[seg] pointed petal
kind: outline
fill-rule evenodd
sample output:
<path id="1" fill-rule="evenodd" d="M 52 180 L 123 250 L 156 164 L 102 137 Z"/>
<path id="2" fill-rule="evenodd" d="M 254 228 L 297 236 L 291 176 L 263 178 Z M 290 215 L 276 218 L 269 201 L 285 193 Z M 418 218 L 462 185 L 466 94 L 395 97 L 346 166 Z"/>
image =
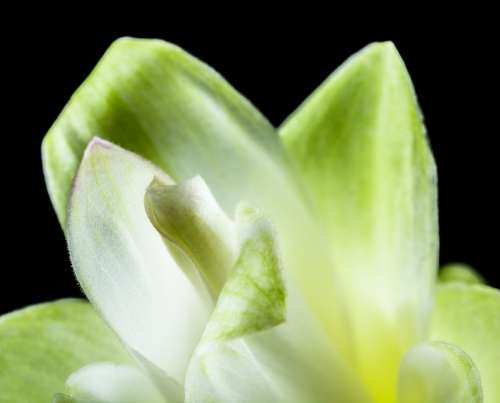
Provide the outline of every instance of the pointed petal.
<path id="1" fill-rule="evenodd" d="M 55 302 L 36 305 L 0 317 L 0 401 L 12 403 L 45 403 L 50 401 L 55 393 L 64 389 L 64 383 L 69 375 L 78 368 L 96 360 L 113 360 L 124 363 L 132 361 L 118 339 L 109 329 L 89 304 L 80 300 L 61 300 Z"/>
<path id="2" fill-rule="evenodd" d="M 386 402 L 394 401 L 394 391 L 387 386 L 396 382 L 398 365 L 403 353 L 426 334 L 432 299 L 432 291 L 437 261 L 437 227 L 436 172 L 412 85 L 405 67 L 393 43 L 376 43 L 367 47 L 351 58 L 327 79 L 279 129 L 289 154 L 295 162 L 321 222 L 329 235 L 336 273 L 335 280 L 347 307 L 355 352 L 346 351 L 371 389 L 376 400 Z M 376 382 L 380 375 L 394 382 Z"/>
<path id="3" fill-rule="evenodd" d="M 155 163 L 178 182 L 202 174 L 225 211 L 232 211 L 236 202 L 251 195 L 252 187 L 263 181 L 276 170 L 275 162 L 282 159 L 281 146 L 273 128 L 252 105 L 234 90 L 222 77 L 209 67 L 174 45 L 158 40 L 123 38 L 113 43 L 89 77 L 75 93 L 45 137 L 42 149 L 45 176 L 50 196 L 62 224 L 66 222 L 66 209 L 71 183 L 88 142 L 97 135 L 134 152 Z"/>
<path id="4" fill-rule="evenodd" d="M 160 236 L 148 220 L 143 203 L 146 188 L 155 176 L 166 182 L 171 181 L 166 175 L 136 155 L 97 138 L 89 145 L 75 181 L 71 199 L 67 233 L 71 258 L 76 275 L 84 291 L 110 325 L 131 349 L 137 351 L 182 384 L 188 360 L 202 332 L 210 310 L 204 303 L 192 285 L 167 251 Z"/>
<path id="5" fill-rule="evenodd" d="M 479 372 L 471 359 L 467 354 L 457 347 L 447 343 L 436 342 L 432 343 L 423 343 L 411 349 L 403 359 L 399 376 L 398 389 L 398 403 L 483 403 L 483 398 Z"/>
<path id="6" fill-rule="evenodd" d="M 500 291 L 483 285 L 468 285 L 457 283 L 451 283 L 438 286 L 436 306 L 433 314 L 432 331 L 433 339 L 446 341 L 455 344 L 468 353 L 480 371 L 483 387 L 485 403 L 491 403 L 500 401 L 500 385 L 498 381 L 500 377 Z"/>
<path id="7" fill-rule="evenodd" d="M 115 403 L 170 403 L 171 401 L 165 399 L 149 378 L 137 368 L 125 365 L 119 365 L 111 363 L 94 363 L 80 369 L 71 375 L 68 379 L 66 383 L 67 390 L 69 395 L 79 400 L 93 401 Z"/>
<path id="8" fill-rule="evenodd" d="M 482 276 L 470 266 L 462 263 L 452 263 L 446 265 L 442 267 L 439 273 L 439 281 L 443 283 L 456 282 L 468 284 L 484 284 L 485 282 Z"/>
<path id="9" fill-rule="evenodd" d="M 178 263 L 185 271 L 195 284 L 200 275 L 203 281 L 207 285 L 212 296 L 216 299 L 234 263 L 237 250 L 234 225 L 219 206 L 205 183 L 201 177 L 196 177 L 177 185 L 167 185 L 156 179 L 148 187 L 145 197 L 145 206 L 149 219 L 162 236 L 167 246 L 173 255 L 178 257 Z"/>

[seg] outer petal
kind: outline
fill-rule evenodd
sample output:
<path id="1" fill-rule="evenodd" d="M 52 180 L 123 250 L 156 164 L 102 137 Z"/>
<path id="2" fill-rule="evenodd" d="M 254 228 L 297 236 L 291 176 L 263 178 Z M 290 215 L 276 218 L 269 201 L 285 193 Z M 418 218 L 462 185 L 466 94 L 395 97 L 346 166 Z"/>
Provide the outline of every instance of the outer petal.
<path id="1" fill-rule="evenodd" d="M 483 398 L 479 372 L 468 355 L 456 346 L 442 342 L 437 343 L 423 343 L 413 348 L 405 356 L 400 370 L 398 386 L 398 403 L 483 403 Z"/>
<path id="2" fill-rule="evenodd" d="M 166 182 L 171 181 L 166 175 L 139 157 L 102 140 L 96 139 L 89 145 L 75 181 L 70 204 L 67 233 L 70 254 L 77 278 L 89 298 L 116 332 L 128 345 L 182 384 L 188 360 L 201 334 L 211 308 L 205 305 L 197 292 L 169 254 L 155 228 L 150 224 L 143 205 L 144 194 L 153 177 L 157 176 Z"/>
<path id="3" fill-rule="evenodd" d="M 329 78 L 280 128 L 280 133 L 290 155 L 295 161 L 306 188 L 331 241 L 338 290 L 342 293 L 340 300 L 345 301 L 353 334 L 350 345 L 356 346 L 355 350 L 347 352 L 377 401 L 387 403 L 395 400 L 393 388 L 402 354 L 417 341 L 423 339 L 428 327 L 437 260 L 437 227 L 436 172 L 410 78 L 398 53 L 392 43 L 378 43 L 369 46 L 350 59 Z"/>
<path id="4" fill-rule="evenodd" d="M 466 285 L 457 283 L 438 286 L 437 301 L 432 324 L 432 337 L 437 340 L 448 341 L 455 344 L 468 353 L 480 371 L 483 387 L 485 403 L 495 403 L 500 401 L 500 304 L 500 291 L 486 286 L 478 285 Z"/>
<path id="5" fill-rule="evenodd" d="M 54 393 L 64 390 L 64 382 L 71 373 L 80 367 L 96 360 L 111 360 L 124 363 L 129 362 L 130 358 L 115 335 L 107 327 L 88 303 L 78 300 L 63 300 L 55 302 L 37 305 L 0 317 L 0 401 L 7 403 L 43 403 L 50 402 Z"/>
<path id="6" fill-rule="evenodd" d="M 486 282 L 481 275 L 468 265 L 461 263 L 452 263 L 444 266 L 440 269 L 439 276 L 439 281 L 445 283 L 456 282 L 468 284 L 481 284 Z"/>
<path id="7" fill-rule="evenodd" d="M 308 353 L 315 350 L 307 344 L 296 343 L 301 335 L 311 335 L 311 328 L 304 329 L 309 323 L 292 324 L 284 323 L 286 311 L 285 305 L 286 295 L 277 250 L 275 235 L 268 220 L 249 207 L 241 207 L 238 216 L 241 245 L 240 255 L 221 293 L 216 307 L 188 370 L 186 385 L 186 401 L 192 403 L 218 402 L 222 403 L 253 402 L 330 402 L 334 400 L 357 403 L 366 402 L 362 388 L 351 379 L 346 368 L 340 365 L 328 343 L 314 346 L 321 348 L 322 357 Z M 317 340 L 309 339 L 306 343 L 313 343 Z"/>
<path id="8" fill-rule="evenodd" d="M 182 403 L 180 402 L 174 402 L 164 397 L 149 378 L 137 368 L 131 366 L 108 363 L 94 363 L 80 369 L 71 375 L 66 382 L 66 386 L 69 394 L 79 401 L 91 401 L 115 403 Z"/>
<path id="9" fill-rule="evenodd" d="M 70 186 L 87 143 L 96 135 L 103 137 L 152 161 L 178 181 L 202 174 L 219 201 L 227 211 L 232 211 L 235 202 L 251 194 L 256 183 L 261 183 L 276 171 L 275 160 L 281 160 L 281 147 L 272 127 L 249 102 L 242 97 L 215 71 L 174 45 L 158 40 L 145 40 L 126 38 L 114 42 L 95 69 L 74 95 L 46 136 L 42 149 L 46 180 L 49 192 L 60 221 L 64 224 Z"/>

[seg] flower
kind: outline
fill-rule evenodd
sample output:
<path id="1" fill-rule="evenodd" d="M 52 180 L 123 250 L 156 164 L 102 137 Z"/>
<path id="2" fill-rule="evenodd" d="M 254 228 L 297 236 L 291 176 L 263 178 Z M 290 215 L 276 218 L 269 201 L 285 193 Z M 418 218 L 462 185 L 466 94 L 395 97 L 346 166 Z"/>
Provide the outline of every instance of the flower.
<path id="1" fill-rule="evenodd" d="M 436 170 L 410 79 L 393 43 L 370 44 L 333 73 L 277 130 L 213 70 L 174 45 L 154 40 L 120 39 L 112 45 L 85 83 L 79 88 L 45 137 L 42 149 L 44 171 L 51 200 L 64 229 L 75 273 L 90 302 L 65 300 L 30 307 L 0 318 L 0 402 L 89 402 L 135 403 L 207 402 L 418 403 L 500 402 L 500 292 L 483 284 L 470 268 L 450 266 L 436 282 L 438 244 Z"/>

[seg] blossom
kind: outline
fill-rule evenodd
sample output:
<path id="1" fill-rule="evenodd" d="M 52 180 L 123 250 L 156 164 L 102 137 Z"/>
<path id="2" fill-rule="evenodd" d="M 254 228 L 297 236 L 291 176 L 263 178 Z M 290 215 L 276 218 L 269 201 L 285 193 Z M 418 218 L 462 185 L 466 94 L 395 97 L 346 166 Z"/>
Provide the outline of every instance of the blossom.
<path id="1" fill-rule="evenodd" d="M 436 170 L 411 81 L 393 43 L 374 43 L 344 62 L 277 130 L 217 73 L 176 46 L 160 41 L 123 38 L 114 43 L 82 86 L 75 93 L 44 139 L 42 150 L 44 171 L 50 197 L 66 236 L 74 272 L 89 301 L 65 300 L 30 307 L 0 318 L 0 386 L 2 402 L 66 402 L 163 403 L 255 402 L 422 403 L 500 402 L 500 294 L 465 267 L 448 268 L 440 280 L 436 280 L 438 247 Z"/>

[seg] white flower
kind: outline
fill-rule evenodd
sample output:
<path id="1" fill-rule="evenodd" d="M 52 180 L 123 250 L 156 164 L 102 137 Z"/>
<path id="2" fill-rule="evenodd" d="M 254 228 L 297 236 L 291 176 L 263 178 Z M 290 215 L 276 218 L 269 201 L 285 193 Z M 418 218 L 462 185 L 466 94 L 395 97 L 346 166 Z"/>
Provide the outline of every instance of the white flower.
<path id="1" fill-rule="evenodd" d="M 66 300 L 28 308 L 0 318 L 0 402 L 66 402 L 151 403 L 241 403 L 443 403 L 500 402 L 500 292 L 479 282 L 470 269 L 450 268 L 436 288 L 438 241 L 436 171 L 411 82 L 397 49 L 389 42 L 367 46 L 338 69 L 276 130 L 213 70 L 175 46 L 160 41 L 123 39 L 116 41 L 70 101 L 44 139 L 43 150 L 44 171 L 50 196 L 66 235 L 74 271 L 93 308 L 83 301 Z"/>

